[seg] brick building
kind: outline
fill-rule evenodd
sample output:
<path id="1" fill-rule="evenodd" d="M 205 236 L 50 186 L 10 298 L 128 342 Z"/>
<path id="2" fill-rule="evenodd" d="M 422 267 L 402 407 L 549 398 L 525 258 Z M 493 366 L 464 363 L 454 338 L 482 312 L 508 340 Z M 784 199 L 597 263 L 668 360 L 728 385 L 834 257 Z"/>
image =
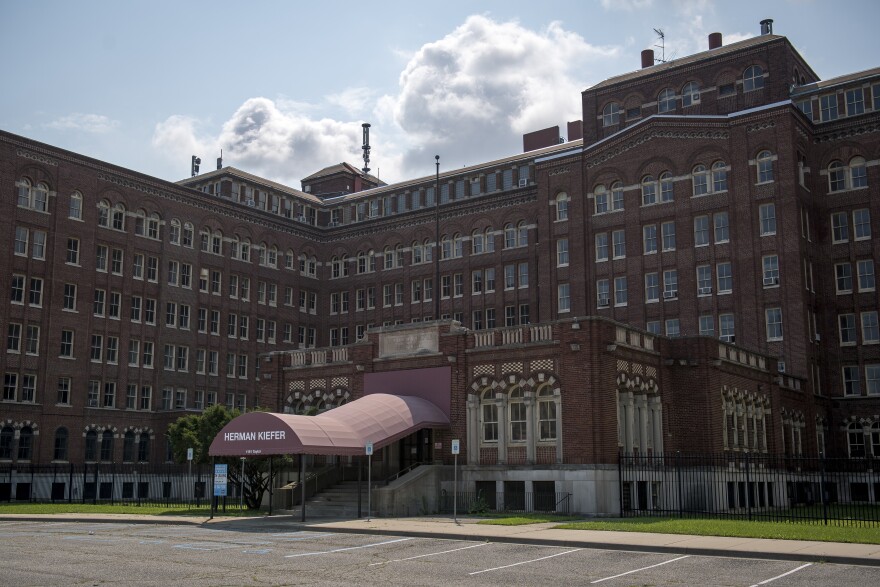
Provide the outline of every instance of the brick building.
<path id="1" fill-rule="evenodd" d="M 664 64 L 643 53 L 643 68 L 599 83 L 583 92 L 583 122 L 568 124 L 568 143 L 554 127 L 525 137 L 525 154 L 389 185 L 343 162 L 304 178 L 300 191 L 228 166 L 173 184 L 7 133 L 0 133 L 0 227 L 14 247 L 1 255 L 0 288 L 11 293 L 0 317 L 7 336 L 0 418 L 0 463 L 163 462 L 168 454 L 163 431 L 180 414 L 218 403 L 243 408 L 259 405 L 296 414 L 325 409 L 362 397 L 369 374 L 442 367 L 450 370 L 450 429 L 422 431 L 389 447 L 382 457 L 401 469 L 414 460 L 450 460 L 449 439 L 462 438 L 466 483 L 478 488 L 510 483 L 575 492 L 579 511 L 612 511 L 617 454 L 689 450 L 880 456 L 880 340 L 875 272 L 880 193 L 880 68 L 821 82 L 787 39 L 769 32 L 726 46 L 718 33 L 709 36 L 709 50 Z"/>

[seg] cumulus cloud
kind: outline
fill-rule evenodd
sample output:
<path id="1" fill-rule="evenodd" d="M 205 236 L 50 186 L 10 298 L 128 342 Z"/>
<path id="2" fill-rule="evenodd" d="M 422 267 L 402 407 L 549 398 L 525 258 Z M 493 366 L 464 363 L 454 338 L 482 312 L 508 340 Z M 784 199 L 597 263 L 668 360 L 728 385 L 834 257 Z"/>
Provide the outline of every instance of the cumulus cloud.
<path id="1" fill-rule="evenodd" d="M 498 23 L 485 16 L 471 16 L 460 26 L 441 40 L 424 45 L 408 62 L 399 79 L 400 91 L 396 96 L 384 96 L 375 112 L 381 117 L 390 113 L 394 121 L 414 143 L 402 159 L 405 170 L 425 170 L 425 156 L 446 151 L 453 164 L 468 164 L 516 151 L 521 145 L 521 134 L 580 118 L 580 93 L 587 84 L 582 72 L 590 60 L 617 55 L 617 49 L 593 46 L 577 34 L 566 30 L 556 21 L 542 31 L 532 31 L 515 22 Z"/>
<path id="2" fill-rule="evenodd" d="M 48 123 L 44 124 L 44 127 L 56 130 L 72 130 L 97 134 L 109 132 L 119 126 L 119 122 L 103 115 L 82 113 L 74 113 L 69 115 L 58 118 Z"/>
<path id="3" fill-rule="evenodd" d="M 177 160 L 196 154 L 202 155 L 218 153 L 222 147 L 226 163 L 259 175 L 297 187 L 300 179 L 326 166 L 343 161 L 356 161 L 360 153 L 361 130 L 359 124 L 326 119 L 315 120 L 294 111 L 283 110 L 271 99 L 260 97 L 246 100 L 224 125 L 217 136 L 199 133 L 200 121 L 182 116 L 173 116 L 157 125 L 153 137 L 153 146 Z"/>
<path id="4" fill-rule="evenodd" d="M 156 126 L 152 145 L 176 160 L 223 151 L 225 163 L 298 187 L 300 179 L 328 165 L 346 161 L 361 166 L 361 121 L 371 121 L 372 169 L 388 182 L 433 173 L 433 156 L 440 153 L 443 169 L 484 161 L 520 151 L 522 134 L 580 118 L 580 92 L 588 85 L 587 68 L 601 58 L 617 56 L 618 48 L 595 47 L 557 22 L 540 31 L 530 30 L 516 22 L 497 22 L 485 16 L 473 16 L 442 39 L 427 44 L 411 54 L 399 78 L 399 92 L 377 98 L 372 90 L 360 87 L 348 88 L 323 98 L 323 104 L 305 104 L 287 99 L 250 98 L 221 127 L 220 131 L 200 132 L 209 125 L 190 118 L 174 115 Z M 331 108 L 350 120 L 317 117 Z"/>
<path id="5" fill-rule="evenodd" d="M 601 0 L 602 7 L 607 11 L 615 10 L 631 12 L 635 10 L 639 10 L 647 8 L 653 4 L 653 0 Z"/>

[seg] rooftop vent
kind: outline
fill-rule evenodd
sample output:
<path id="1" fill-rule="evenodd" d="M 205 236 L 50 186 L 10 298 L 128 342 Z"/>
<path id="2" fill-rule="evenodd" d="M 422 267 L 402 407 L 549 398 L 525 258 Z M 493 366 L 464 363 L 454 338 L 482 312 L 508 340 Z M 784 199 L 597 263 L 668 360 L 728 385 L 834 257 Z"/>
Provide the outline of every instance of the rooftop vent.
<path id="1" fill-rule="evenodd" d="M 654 65 L 654 53 L 653 49 L 646 49 L 641 52 L 641 67 L 644 68 L 650 67 Z"/>
<path id="2" fill-rule="evenodd" d="M 719 32 L 715 32 L 708 35 L 708 46 L 709 50 L 719 49 L 722 45 L 722 34 Z"/>
<path id="3" fill-rule="evenodd" d="M 773 23 L 773 19 L 765 19 L 761 21 L 760 20 L 761 32 L 762 35 L 773 34 L 773 29 L 772 27 Z"/>

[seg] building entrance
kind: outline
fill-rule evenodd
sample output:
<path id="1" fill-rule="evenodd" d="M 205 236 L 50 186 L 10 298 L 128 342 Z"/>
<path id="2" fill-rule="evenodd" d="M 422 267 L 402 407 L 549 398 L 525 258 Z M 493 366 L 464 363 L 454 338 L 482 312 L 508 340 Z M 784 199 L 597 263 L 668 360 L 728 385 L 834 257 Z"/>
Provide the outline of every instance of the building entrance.
<path id="1" fill-rule="evenodd" d="M 401 471 L 420 463 L 430 463 L 433 459 L 433 438 L 432 429 L 420 429 L 399 441 L 399 466 Z"/>

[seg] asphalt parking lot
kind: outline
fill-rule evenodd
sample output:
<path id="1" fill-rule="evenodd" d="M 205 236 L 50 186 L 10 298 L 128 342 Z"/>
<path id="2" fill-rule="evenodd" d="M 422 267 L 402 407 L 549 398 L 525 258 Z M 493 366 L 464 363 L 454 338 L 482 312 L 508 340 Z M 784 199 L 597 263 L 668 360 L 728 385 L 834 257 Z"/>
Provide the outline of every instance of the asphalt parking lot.
<path id="1" fill-rule="evenodd" d="M 808 585 L 859 586 L 880 584 L 880 569 L 873 567 L 751 559 L 645 553 L 501 543 L 337 533 L 274 527 L 241 529 L 186 526 L 164 526 L 122 523 L 30 522 L 0 522 L 0 542 L 4 554 L 0 566 L 0 585 L 172 585 L 191 586 L 214 585 L 537 585 L 541 584 L 623 586 L 644 585 L 781 586 Z"/>

